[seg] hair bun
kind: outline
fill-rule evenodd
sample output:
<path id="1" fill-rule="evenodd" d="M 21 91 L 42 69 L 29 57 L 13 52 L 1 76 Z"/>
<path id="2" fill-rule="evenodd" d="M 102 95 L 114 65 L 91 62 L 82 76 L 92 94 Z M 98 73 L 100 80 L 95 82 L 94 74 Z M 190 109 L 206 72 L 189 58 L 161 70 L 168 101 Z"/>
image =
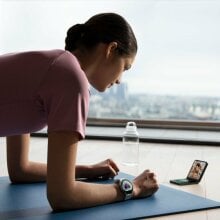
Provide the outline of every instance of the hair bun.
<path id="1" fill-rule="evenodd" d="M 66 45 L 65 48 L 66 50 L 70 50 L 71 51 L 75 49 L 76 49 L 76 47 L 78 43 L 81 39 L 83 36 L 85 32 L 85 24 L 77 24 L 73 26 L 67 31 L 67 36 L 65 40 Z"/>
<path id="2" fill-rule="evenodd" d="M 75 34 L 79 35 L 83 34 L 85 31 L 85 24 L 77 24 L 73 26 L 67 31 L 67 37 L 70 36 L 77 35 Z"/>

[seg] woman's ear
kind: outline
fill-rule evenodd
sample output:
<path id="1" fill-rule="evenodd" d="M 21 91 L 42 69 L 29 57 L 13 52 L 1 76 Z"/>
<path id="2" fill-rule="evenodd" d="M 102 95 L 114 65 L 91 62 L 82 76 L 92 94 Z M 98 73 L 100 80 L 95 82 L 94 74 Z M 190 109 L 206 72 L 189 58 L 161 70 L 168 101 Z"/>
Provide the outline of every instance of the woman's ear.
<path id="1" fill-rule="evenodd" d="M 117 42 L 112 42 L 108 44 L 106 51 L 106 58 L 108 58 L 115 54 L 116 51 L 118 46 Z"/>

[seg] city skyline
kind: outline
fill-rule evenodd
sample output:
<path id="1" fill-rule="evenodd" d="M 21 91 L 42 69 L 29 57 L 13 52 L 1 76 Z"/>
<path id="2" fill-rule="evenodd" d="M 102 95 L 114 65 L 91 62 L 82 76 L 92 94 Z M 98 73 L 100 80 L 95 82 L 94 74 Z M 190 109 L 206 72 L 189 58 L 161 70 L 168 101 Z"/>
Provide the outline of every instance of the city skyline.
<path id="1" fill-rule="evenodd" d="M 90 105 L 89 112 L 89 117 L 102 118 L 120 118 L 148 120 L 149 119 L 188 120 L 201 120 L 220 121 L 220 98 L 210 98 L 204 97 L 176 96 L 174 95 L 170 96 L 150 94 L 129 94 L 127 85 L 124 83 L 118 87 L 110 89 L 107 93 L 100 93 L 93 89 L 91 89 Z"/>

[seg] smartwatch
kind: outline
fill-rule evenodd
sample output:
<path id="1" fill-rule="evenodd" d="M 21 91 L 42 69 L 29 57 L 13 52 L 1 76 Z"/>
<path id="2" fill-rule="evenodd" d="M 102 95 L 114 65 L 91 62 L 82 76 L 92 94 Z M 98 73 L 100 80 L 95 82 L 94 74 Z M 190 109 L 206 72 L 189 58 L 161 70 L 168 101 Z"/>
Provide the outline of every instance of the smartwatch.
<path id="1" fill-rule="evenodd" d="M 123 178 L 121 179 L 116 180 L 116 183 L 118 183 L 121 191 L 124 195 L 124 200 L 128 200 L 132 198 L 133 189 L 133 185 L 131 181 L 127 179 Z"/>

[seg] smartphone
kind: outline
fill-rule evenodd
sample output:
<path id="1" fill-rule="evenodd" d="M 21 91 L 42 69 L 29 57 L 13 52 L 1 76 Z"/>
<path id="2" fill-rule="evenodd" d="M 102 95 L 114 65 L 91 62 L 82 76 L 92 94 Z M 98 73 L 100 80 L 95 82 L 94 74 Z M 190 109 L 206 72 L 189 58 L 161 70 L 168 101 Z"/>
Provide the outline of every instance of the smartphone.
<path id="1" fill-rule="evenodd" d="M 190 169 L 186 178 L 170 180 L 170 184 L 171 183 L 179 185 L 185 185 L 198 184 L 201 180 L 208 165 L 209 164 L 205 161 L 199 160 L 195 160 L 192 165 Z"/>

